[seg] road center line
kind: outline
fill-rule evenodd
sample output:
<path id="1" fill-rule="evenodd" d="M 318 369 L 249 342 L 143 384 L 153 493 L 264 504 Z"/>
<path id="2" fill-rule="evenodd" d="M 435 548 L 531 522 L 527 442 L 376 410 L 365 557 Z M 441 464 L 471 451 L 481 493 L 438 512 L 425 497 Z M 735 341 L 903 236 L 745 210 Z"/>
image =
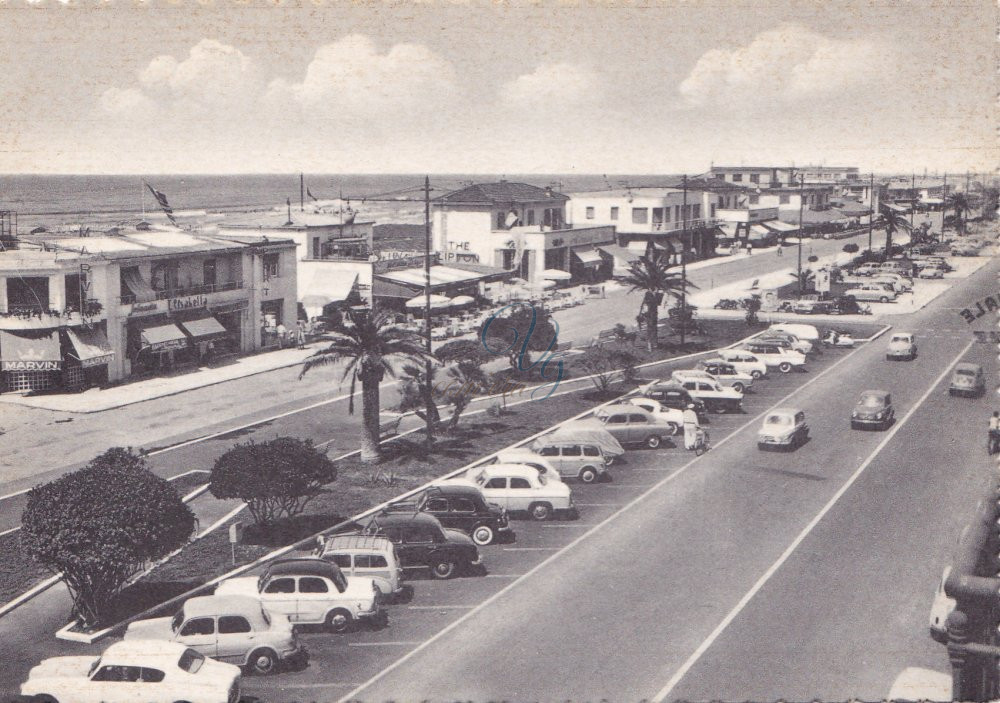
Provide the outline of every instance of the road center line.
<path id="1" fill-rule="evenodd" d="M 523 574 L 487 574 L 486 577 L 516 579 L 448 625 L 357 687 L 338 699 L 337 703 L 346 703 L 350 701 L 362 699 L 361 692 L 386 676 L 485 608 L 498 600 L 521 583 L 600 530 L 662 487 L 682 474 L 702 457 L 696 456 L 672 473 L 666 476 L 609 516 Z M 858 346 L 846 354 L 802 385 L 794 389 L 772 405 L 715 443 L 714 447 L 720 446 L 758 421 L 775 407 L 780 407 L 793 396 L 816 382 L 866 346 Z"/>
<path id="2" fill-rule="evenodd" d="M 858 468 L 798 535 L 773 564 L 765 572 L 675 673 L 661 690 L 651 699 L 651 703 L 662 703 L 693 666 L 794 552 L 824 517 L 850 488 L 909 419 L 951 371 L 952 367 L 968 352 L 974 342 L 970 341 L 936 379 L 899 422 L 894 424 L 892 428 Z"/>

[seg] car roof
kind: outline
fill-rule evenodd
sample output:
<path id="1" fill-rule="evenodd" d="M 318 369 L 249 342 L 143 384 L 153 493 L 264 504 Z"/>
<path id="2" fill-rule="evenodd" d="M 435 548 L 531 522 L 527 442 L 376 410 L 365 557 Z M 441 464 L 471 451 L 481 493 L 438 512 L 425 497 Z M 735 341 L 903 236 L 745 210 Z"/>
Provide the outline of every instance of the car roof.
<path id="1" fill-rule="evenodd" d="M 866 390 L 861 393 L 861 396 L 873 396 L 888 397 L 891 393 L 888 391 L 874 389 L 876 390 Z"/>
<path id="2" fill-rule="evenodd" d="M 407 525 L 418 524 L 422 525 L 440 527 L 440 523 L 434 516 L 418 511 L 411 512 L 382 513 L 372 518 L 371 522 L 373 522 L 381 526 L 393 526 L 398 524 Z"/>
<path id="3" fill-rule="evenodd" d="M 779 414 L 785 414 L 794 415 L 798 413 L 803 412 L 801 409 L 792 407 L 781 407 L 773 409 L 767 413 L 768 415 Z"/>
<path id="4" fill-rule="evenodd" d="M 179 657 L 188 647 L 182 644 L 165 640 L 143 639 L 130 640 L 118 641 L 110 646 L 100 655 L 105 664 L 114 664 L 118 661 L 125 663 L 135 664 L 138 659 L 152 660 L 162 664 L 176 664 Z"/>
<path id="5" fill-rule="evenodd" d="M 509 463 L 498 463 L 474 468 L 478 469 L 481 468 L 488 474 L 492 476 L 521 476 L 525 477 L 538 476 L 538 470 L 523 464 Z"/>
<path id="6" fill-rule="evenodd" d="M 365 535 L 335 535 L 328 538 L 325 542 L 323 548 L 323 554 L 340 550 L 392 551 L 392 542 L 386 538 L 381 536 Z"/>
<path id="7" fill-rule="evenodd" d="M 265 571 L 265 576 L 314 576 L 334 579 L 340 572 L 339 567 L 319 558 L 311 557 L 301 557 L 278 560 L 272 563 Z"/>
<path id="8" fill-rule="evenodd" d="M 982 366 L 980 364 L 968 362 L 961 362 L 956 365 L 955 369 L 957 370 L 961 369 L 965 370 L 980 371 L 982 370 Z"/>
<path id="9" fill-rule="evenodd" d="M 673 371 L 673 374 L 681 376 L 688 375 L 697 377 L 702 378 L 706 377 L 711 377 L 711 374 L 709 374 L 705 371 L 700 369 L 681 369 Z"/>
<path id="10" fill-rule="evenodd" d="M 424 491 L 425 494 L 446 495 L 455 495 L 465 497 L 481 497 L 481 492 L 477 487 L 469 485 L 444 482 L 435 484 Z M 493 466 L 497 466 L 502 464 L 494 464 Z"/>
<path id="11" fill-rule="evenodd" d="M 259 614 L 261 608 L 259 600 L 250 596 L 238 595 L 209 595 L 190 598 L 182 606 L 186 617 L 215 616 L 236 613 L 250 613 Z"/>

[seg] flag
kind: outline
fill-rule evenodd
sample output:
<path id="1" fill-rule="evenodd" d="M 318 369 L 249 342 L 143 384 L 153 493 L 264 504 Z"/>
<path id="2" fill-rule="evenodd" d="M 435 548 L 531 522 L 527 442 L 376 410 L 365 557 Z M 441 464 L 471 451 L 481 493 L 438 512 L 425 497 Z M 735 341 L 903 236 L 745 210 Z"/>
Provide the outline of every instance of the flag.
<path id="1" fill-rule="evenodd" d="M 178 226 L 175 218 L 173 214 L 173 210 L 169 203 L 165 194 L 155 189 L 147 183 L 144 183 L 150 191 L 168 219 L 174 226 Z"/>
<path id="2" fill-rule="evenodd" d="M 307 186 L 306 190 L 306 194 L 314 201 L 318 202 L 318 200 L 311 192 Z"/>

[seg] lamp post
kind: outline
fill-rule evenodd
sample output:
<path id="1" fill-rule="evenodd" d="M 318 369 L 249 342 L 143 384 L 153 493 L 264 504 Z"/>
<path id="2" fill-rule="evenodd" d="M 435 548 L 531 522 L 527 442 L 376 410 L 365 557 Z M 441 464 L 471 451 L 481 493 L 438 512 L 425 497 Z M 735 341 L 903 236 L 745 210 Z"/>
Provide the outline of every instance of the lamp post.
<path id="1" fill-rule="evenodd" d="M 432 353 L 431 324 L 431 288 L 430 261 L 431 239 L 430 206 L 430 191 L 429 176 L 425 176 L 424 190 L 425 222 L 425 240 L 424 263 L 425 282 L 424 286 L 425 302 L 424 308 L 425 316 L 425 341 L 428 358 L 425 362 L 425 398 L 427 418 L 427 433 L 426 440 L 428 445 L 434 441 L 432 430 L 433 422 L 432 405 L 433 407 L 431 375 L 432 371 L 432 362 L 429 357 Z"/>
<path id="2" fill-rule="evenodd" d="M 802 249 L 803 227 L 804 191 L 804 174 L 799 174 L 800 184 L 799 192 L 800 198 L 798 243 L 797 252 L 797 268 L 798 288 L 800 296 L 803 292 L 802 269 Z"/>
<path id="3" fill-rule="evenodd" d="M 870 180 L 869 199 L 870 203 L 868 229 L 868 250 L 871 251 L 873 243 L 872 241 L 874 206 L 875 193 L 874 188 L 874 175 L 872 171 L 870 175 Z"/>
<path id="4" fill-rule="evenodd" d="M 686 289 L 687 285 L 686 270 L 686 257 L 688 245 L 687 240 L 687 219 L 688 215 L 687 194 L 687 179 L 686 174 L 682 176 L 682 187 L 683 191 L 682 202 L 682 249 L 681 256 L 682 278 L 681 305 L 681 314 L 680 318 L 681 326 L 680 342 L 682 346 L 685 342 L 686 322 L 687 313 L 686 308 Z"/>

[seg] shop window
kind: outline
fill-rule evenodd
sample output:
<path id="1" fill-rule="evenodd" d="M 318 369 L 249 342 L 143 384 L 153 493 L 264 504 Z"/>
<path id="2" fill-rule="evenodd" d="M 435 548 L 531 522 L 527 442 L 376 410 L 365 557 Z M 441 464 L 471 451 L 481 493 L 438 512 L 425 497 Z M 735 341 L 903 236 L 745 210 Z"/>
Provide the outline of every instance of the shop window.
<path id="1" fill-rule="evenodd" d="M 759 174 L 750 174 L 749 177 L 749 181 L 752 183 L 759 183 Z"/>
<path id="2" fill-rule="evenodd" d="M 779 195 L 779 204 L 788 204 L 790 200 L 790 196 L 786 193 L 783 193 Z"/>
<path id="3" fill-rule="evenodd" d="M 632 224 L 647 224 L 648 222 L 649 213 L 648 208 L 632 208 Z"/>
<path id="4" fill-rule="evenodd" d="M 33 277 L 19 276 L 15 278 L 7 278 L 7 301 L 8 311 L 20 309 L 27 309 L 46 312 L 50 309 L 49 296 L 49 279 L 45 277 Z"/>
<path id="5" fill-rule="evenodd" d="M 759 203 L 759 195 L 755 194 L 753 194 L 749 196 L 749 204 L 754 205 Z"/>
<path id="6" fill-rule="evenodd" d="M 275 253 L 276 254 L 267 254 L 262 257 L 263 267 L 263 276 L 264 280 L 268 280 L 272 278 L 276 278 L 280 277 L 280 255 Z"/>
<path id="7" fill-rule="evenodd" d="M 739 173 L 736 173 L 732 174 L 732 181 L 735 182 L 742 182 L 743 178 L 743 174 Z"/>
<path id="8" fill-rule="evenodd" d="M 203 281 L 204 285 L 215 285 L 217 281 L 217 263 L 215 259 L 206 259 L 203 264 Z"/>
<path id="9" fill-rule="evenodd" d="M 610 219 L 613 221 L 617 221 L 619 217 L 619 207 L 615 206 L 610 208 Z"/>
<path id="10" fill-rule="evenodd" d="M 595 218 L 595 208 L 592 206 L 587 206 L 585 209 L 585 218 L 591 220 Z"/>

